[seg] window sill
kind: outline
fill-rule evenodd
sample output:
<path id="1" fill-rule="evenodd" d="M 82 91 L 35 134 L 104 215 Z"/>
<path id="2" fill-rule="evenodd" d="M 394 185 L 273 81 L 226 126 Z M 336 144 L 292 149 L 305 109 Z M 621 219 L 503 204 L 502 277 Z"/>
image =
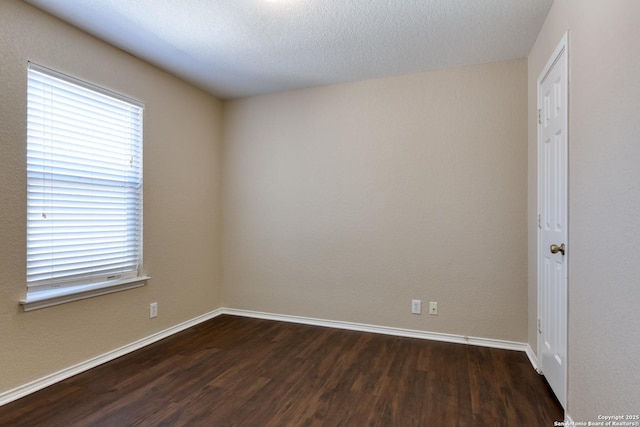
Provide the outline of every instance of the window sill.
<path id="1" fill-rule="evenodd" d="M 65 288 L 41 291 L 26 296 L 20 303 L 23 307 L 24 311 L 30 311 L 62 304 L 69 302 L 93 297 L 136 288 L 144 286 L 151 277 L 143 276 L 112 282 L 106 282 L 81 286 L 77 286 L 72 288 Z"/>

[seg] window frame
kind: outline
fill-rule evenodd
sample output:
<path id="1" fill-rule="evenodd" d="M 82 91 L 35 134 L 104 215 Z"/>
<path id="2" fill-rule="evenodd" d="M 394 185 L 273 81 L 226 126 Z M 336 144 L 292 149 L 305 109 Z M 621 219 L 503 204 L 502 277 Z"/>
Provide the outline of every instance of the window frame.
<path id="1" fill-rule="evenodd" d="M 135 214 L 133 221 L 128 213 L 123 220 L 122 224 L 136 224 L 135 244 L 128 243 L 122 244 L 122 250 L 133 251 L 137 256 L 136 268 L 114 274 L 102 273 L 97 280 L 95 272 L 87 273 L 77 277 L 73 276 L 73 280 L 57 278 L 44 279 L 39 281 L 31 280 L 27 282 L 27 294 L 20 302 L 25 311 L 47 307 L 73 301 L 144 286 L 149 277 L 144 274 L 143 259 L 143 151 L 144 103 L 104 88 L 28 61 L 27 72 L 27 82 L 28 90 L 32 90 L 31 82 L 32 72 L 60 81 L 69 87 L 76 86 L 79 94 L 91 95 L 92 100 L 101 99 L 116 103 L 124 103 L 140 117 L 135 128 L 139 131 L 139 137 L 133 137 L 137 143 L 134 147 L 137 171 L 133 173 L 138 179 L 139 186 L 134 191 Z M 29 131 L 33 131 L 28 120 L 27 125 L 27 148 L 31 142 Z M 33 272 L 35 262 L 27 261 L 27 272 Z M 69 104 L 78 107 L 83 114 L 88 111 L 78 102 Z M 28 108 L 38 104 L 36 100 L 32 103 L 29 94 L 26 99 Z M 80 132 L 81 122 L 77 122 L 72 130 L 76 134 Z M 88 156 L 79 160 L 78 165 L 85 165 L 89 163 Z M 120 200 L 125 206 L 127 198 L 124 194 Z M 33 118 L 28 109 L 26 118 Z M 91 184 L 91 191 L 95 191 L 95 185 Z M 27 225 L 27 238 L 29 235 L 29 225 Z M 51 253 L 55 253 L 52 242 Z M 34 219 L 27 223 L 35 224 Z M 32 188 L 30 183 L 27 188 Z"/>

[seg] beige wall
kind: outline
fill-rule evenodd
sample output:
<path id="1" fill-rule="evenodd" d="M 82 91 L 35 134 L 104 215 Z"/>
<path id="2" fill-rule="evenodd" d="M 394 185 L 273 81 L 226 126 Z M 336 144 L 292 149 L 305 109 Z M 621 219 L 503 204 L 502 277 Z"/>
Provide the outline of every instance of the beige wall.
<path id="1" fill-rule="evenodd" d="M 310 89 L 228 102 L 224 107 L 224 282 L 222 303 L 226 307 L 525 342 L 527 336 L 526 234 L 526 59 L 507 62 Z M 410 300 L 438 301 L 439 316 L 410 315 Z"/>
<path id="2" fill-rule="evenodd" d="M 169 75 L 76 30 L 18 1 L 3 0 L 0 4 L 0 195 L 2 206 L 0 218 L 0 393 L 132 342 L 169 327 L 219 308 L 220 265 L 220 154 L 221 106 L 219 101 Z M 25 295 L 26 131 L 26 72 L 28 60 L 44 65 L 133 97 L 145 103 L 144 181 L 144 243 L 146 271 L 152 278 L 145 287 L 25 313 L 17 302 Z M 148 314 L 149 304 L 158 301 L 159 317 L 150 321 Z"/>
<path id="3" fill-rule="evenodd" d="M 598 415 L 635 414 L 640 413 L 640 373 L 638 366 L 640 351 L 640 277 L 638 263 L 640 259 L 640 61 L 640 2 L 633 0 L 556 0 L 529 57 L 529 111 L 536 111 L 536 79 L 564 32 L 569 29 L 570 140 L 569 145 L 569 290 L 569 353 L 568 412 L 575 421 L 596 421 Z M 532 348 L 536 346 L 535 320 L 536 294 L 535 200 L 536 194 L 536 127 L 534 115 L 529 114 L 529 337 Z"/>

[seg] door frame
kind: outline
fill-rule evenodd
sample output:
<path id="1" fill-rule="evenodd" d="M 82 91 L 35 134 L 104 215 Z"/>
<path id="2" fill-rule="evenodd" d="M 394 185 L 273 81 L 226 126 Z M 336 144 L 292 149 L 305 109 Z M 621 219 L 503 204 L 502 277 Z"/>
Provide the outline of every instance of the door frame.
<path id="1" fill-rule="evenodd" d="M 567 30 L 562 37 L 539 76 L 536 85 L 536 147 L 537 169 L 537 220 L 536 224 L 537 238 L 536 244 L 537 304 L 536 335 L 537 340 L 538 372 L 544 376 L 544 370 L 542 356 L 542 342 L 540 334 L 540 323 L 542 307 L 541 301 L 542 285 L 541 229 L 540 222 L 542 177 L 540 153 L 541 136 L 539 115 L 542 107 L 540 103 L 540 88 L 543 81 L 564 52 L 567 56 L 567 64 L 566 87 L 567 95 L 566 118 L 567 147 L 565 168 L 566 174 L 566 192 L 567 222 L 566 226 L 567 234 L 567 245 L 568 251 L 565 256 L 566 268 L 566 297 L 567 304 L 565 308 L 566 322 L 566 349 L 565 394 L 564 398 L 565 402 L 568 392 L 569 328 L 568 316 L 569 296 L 569 260 L 570 252 L 569 236 L 570 232 L 569 223 L 570 212 L 569 207 L 569 145 L 570 141 L 569 120 L 569 110 L 570 106 L 569 95 L 569 47 L 568 42 L 569 34 Z"/>

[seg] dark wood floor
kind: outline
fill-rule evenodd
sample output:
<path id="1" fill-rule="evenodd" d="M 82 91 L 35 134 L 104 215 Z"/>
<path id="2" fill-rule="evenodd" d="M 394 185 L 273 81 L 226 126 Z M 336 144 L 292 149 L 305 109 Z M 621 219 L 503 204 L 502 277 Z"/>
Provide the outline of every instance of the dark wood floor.
<path id="1" fill-rule="evenodd" d="M 562 411 L 543 378 L 535 373 L 524 353 L 445 343 L 230 316 L 221 316 L 125 356 L 59 383 L 0 408 L 0 426 L 306 426 L 435 426 L 553 426 L 554 421 L 563 419 Z"/>

